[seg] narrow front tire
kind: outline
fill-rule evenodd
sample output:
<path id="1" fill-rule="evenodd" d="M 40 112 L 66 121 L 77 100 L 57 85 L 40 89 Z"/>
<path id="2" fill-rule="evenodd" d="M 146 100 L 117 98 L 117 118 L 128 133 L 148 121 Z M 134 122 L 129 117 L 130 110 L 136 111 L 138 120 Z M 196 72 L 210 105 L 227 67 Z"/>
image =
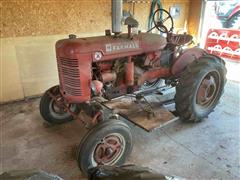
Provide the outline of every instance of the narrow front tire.
<path id="1" fill-rule="evenodd" d="M 65 107 L 67 106 L 73 113 L 78 114 L 80 111 L 80 109 L 78 105 L 76 104 L 65 104 L 64 100 L 60 92 L 59 87 L 58 85 L 49 89 L 45 92 L 41 98 L 39 107 L 41 116 L 43 117 L 43 119 L 49 123 L 54 124 L 59 124 L 67 122 L 73 120 L 73 116 L 68 112 L 67 111 Z M 51 97 L 54 96 L 55 98 Z"/>

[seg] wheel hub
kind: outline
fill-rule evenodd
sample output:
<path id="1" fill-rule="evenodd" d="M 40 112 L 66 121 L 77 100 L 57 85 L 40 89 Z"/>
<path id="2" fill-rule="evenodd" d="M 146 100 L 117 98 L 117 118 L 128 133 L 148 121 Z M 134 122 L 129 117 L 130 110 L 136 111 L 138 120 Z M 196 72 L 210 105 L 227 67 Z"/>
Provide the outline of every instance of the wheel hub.
<path id="1" fill-rule="evenodd" d="M 206 75 L 202 81 L 198 89 L 196 101 L 198 102 L 196 103 L 202 106 L 206 106 L 206 107 L 210 105 L 214 100 L 217 93 L 217 92 L 219 85 L 218 76 L 215 74 L 210 73 Z"/>
<path id="2" fill-rule="evenodd" d="M 56 119 L 60 119 L 65 117 L 69 115 L 68 112 L 67 108 L 71 109 L 71 111 L 74 111 L 76 109 L 76 105 L 72 104 L 67 104 L 64 102 L 64 98 L 60 95 L 62 94 L 58 94 L 54 95 L 54 99 L 53 97 L 51 101 L 49 104 L 49 110 L 52 116 L 56 118 Z"/>
<path id="3" fill-rule="evenodd" d="M 104 165 L 108 164 L 108 165 L 113 163 L 121 156 L 124 146 L 120 137 L 116 135 L 109 135 L 100 141 L 97 145 L 94 152 L 94 159 L 97 164 Z"/>
<path id="4" fill-rule="evenodd" d="M 64 106 L 64 101 L 62 97 L 57 97 L 55 101 L 54 99 L 52 105 L 53 110 L 57 113 L 61 113 L 59 114 L 64 113 L 66 112 L 66 110 Z"/>

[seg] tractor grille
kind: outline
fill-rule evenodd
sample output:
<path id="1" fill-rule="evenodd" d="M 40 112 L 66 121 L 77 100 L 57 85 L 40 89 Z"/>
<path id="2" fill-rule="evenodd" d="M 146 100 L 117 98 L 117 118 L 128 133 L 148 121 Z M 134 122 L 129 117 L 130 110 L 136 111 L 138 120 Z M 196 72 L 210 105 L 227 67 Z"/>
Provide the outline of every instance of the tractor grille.
<path id="1" fill-rule="evenodd" d="M 80 75 L 78 63 L 78 59 L 72 59 L 60 57 L 58 59 L 58 64 L 61 82 L 62 87 L 65 92 L 66 93 L 73 96 L 80 96 L 82 95 L 80 79 Z"/>

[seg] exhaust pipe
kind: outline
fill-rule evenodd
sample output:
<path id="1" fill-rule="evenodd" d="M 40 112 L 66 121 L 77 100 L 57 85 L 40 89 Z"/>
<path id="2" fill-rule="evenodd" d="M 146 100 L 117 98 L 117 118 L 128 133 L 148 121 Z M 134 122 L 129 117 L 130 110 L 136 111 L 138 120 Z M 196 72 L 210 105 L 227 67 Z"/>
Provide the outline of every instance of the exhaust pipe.
<path id="1" fill-rule="evenodd" d="M 112 0 L 112 32 L 116 35 L 121 33 L 121 27 L 122 11 L 122 0 Z"/>

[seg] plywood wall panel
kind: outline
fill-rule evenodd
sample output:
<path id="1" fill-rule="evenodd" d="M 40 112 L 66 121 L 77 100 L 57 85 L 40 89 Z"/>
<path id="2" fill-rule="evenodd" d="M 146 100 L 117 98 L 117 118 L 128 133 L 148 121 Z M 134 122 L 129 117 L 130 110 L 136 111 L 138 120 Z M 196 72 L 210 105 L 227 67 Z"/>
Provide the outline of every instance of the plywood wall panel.
<path id="1" fill-rule="evenodd" d="M 17 59 L 19 66 L 20 73 L 24 94 L 26 97 L 40 94 L 50 87 L 54 85 L 58 84 L 57 66 L 56 62 L 54 44 L 56 40 L 54 37 L 50 36 L 47 40 L 41 37 L 34 37 L 36 38 L 29 37 L 29 40 L 25 39 L 25 41 L 31 40 L 31 42 L 22 43 L 16 45 L 16 53 Z"/>
<path id="2" fill-rule="evenodd" d="M 111 25 L 111 0 L 12 0 L 6 1 L 6 0 L 2 2 L 2 10 L 3 16 L 1 20 L 2 30 L 1 37 L 12 37 L 25 36 L 52 35 L 57 34 L 80 33 L 78 32 L 89 33 L 99 31 L 103 31 Z"/>
<path id="3" fill-rule="evenodd" d="M 189 12 L 188 23 L 189 21 L 188 26 L 189 33 L 193 35 L 194 37 L 198 38 L 199 34 L 199 28 L 201 16 L 201 12 L 202 0 L 192 0 L 190 5 Z"/>
<path id="4" fill-rule="evenodd" d="M 21 99 L 24 97 L 23 88 L 21 81 L 18 63 L 17 61 L 14 42 L 10 39 L 0 39 L 1 44 L 0 69 L 0 103 L 8 101 L 16 100 Z"/>

